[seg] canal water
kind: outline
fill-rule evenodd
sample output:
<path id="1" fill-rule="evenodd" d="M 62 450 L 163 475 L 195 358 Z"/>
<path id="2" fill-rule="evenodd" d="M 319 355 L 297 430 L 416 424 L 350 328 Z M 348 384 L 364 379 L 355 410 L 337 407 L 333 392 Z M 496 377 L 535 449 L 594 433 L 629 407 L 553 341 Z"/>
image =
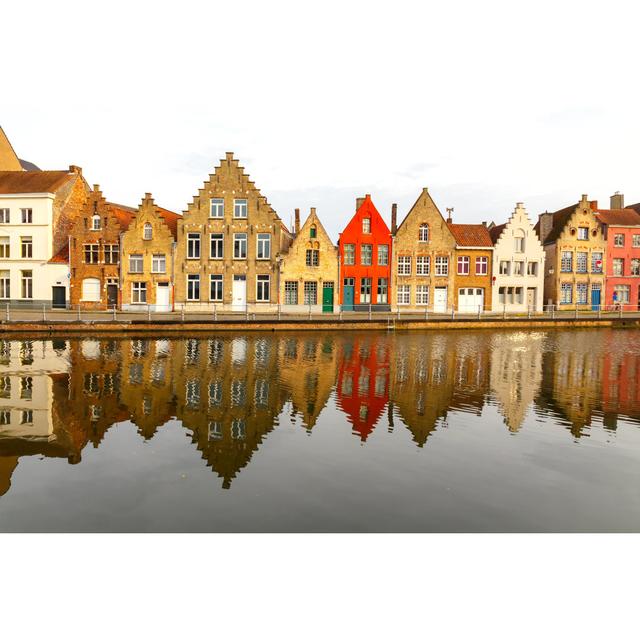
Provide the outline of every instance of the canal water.
<path id="1" fill-rule="evenodd" d="M 576 531 L 640 531 L 640 331 L 598 329 L 586 330 L 414 333 L 304 333 L 220 335 L 179 339 L 0 340 L 0 531 L 463 532 Z"/>

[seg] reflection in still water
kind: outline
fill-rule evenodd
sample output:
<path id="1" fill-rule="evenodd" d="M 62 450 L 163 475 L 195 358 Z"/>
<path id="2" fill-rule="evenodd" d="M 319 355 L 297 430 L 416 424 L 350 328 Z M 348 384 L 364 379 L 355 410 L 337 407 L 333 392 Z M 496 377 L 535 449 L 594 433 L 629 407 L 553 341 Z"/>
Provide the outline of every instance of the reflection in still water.
<path id="1" fill-rule="evenodd" d="M 120 422 L 132 421 L 143 439 L 149 440 L 168 422 L 177 419 L 201 456 L 226 489 L 284 417 L 299 421 L 311 436 L 318 429 L 350 429 L 365 447 L 368 440 L 406 429 L 405 447 L 426 447 L 432 434 L 447 426 L 450 415 L 462 413 L 481 427 L 496 423 L 486 410 L 496 406 L 507 433 L 518 436 L 527 420 L 567 430 L 567 437 L 577 439 L 589 435 L 595 415 L 606 430 L 615 431 L 620 417 L 636 421 L 640 415 L 640 340 L 635 332 L 614 331 L 572 332 L 512 332 L 494 333 L 388 334 L 307 334 L 226 336 L 180 339 L 109 339 L 0 341 L 0 496 L 7 492 L 21 456 L 64 457 L 72 464 L 81 463 L 84 447 L 99 448 L 107 431 Z M 325 410 L 332 417 L 323 420 Z"/>

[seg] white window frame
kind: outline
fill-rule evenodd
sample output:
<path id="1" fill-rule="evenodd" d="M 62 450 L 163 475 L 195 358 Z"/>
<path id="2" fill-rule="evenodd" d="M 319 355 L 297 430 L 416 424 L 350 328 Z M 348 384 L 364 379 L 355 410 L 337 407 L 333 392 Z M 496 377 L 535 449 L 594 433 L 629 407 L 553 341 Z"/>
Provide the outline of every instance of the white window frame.
<path id="1" fill-rule="evenodd" d="M 356 252 L 355 248 L 355 244 L 351 243 L 344 244 L 344 265 L 355 265 L 355 256 Z"/>
<path id="2" fill-rule="evenodd" d="M 401 284 L 397 286 L 397 305 L 409 305 L 411 298 L 411 286 L 407 284 Z"/>
<path id="3" fill-rule="evenodd" d="M 430 275 L 430 256 L 421 255 L 416 257 L 416 275 L 422 276 L 426 276 Z"/>
<path id="4" fill-rule="evenodd" d="M 186 279 L 187 288 L 186 289 L 186 299 L 191 302 L 195 301 L 199 301 L 201 299 L 200 286 L 200 274 L 187 274 Z M 197 297 L 195 294 L 197 289 Z"/>
<path id="5" fill-rule="evenodd" d="M 416 287 L 416 305 L 425 306 L 429 305 L 429 285 L 419 284 Z"/>
<path id="6" fill-rule="evenodd" d="M 210 274 L 210 300 L 213 302 L 222 302 L 224 299 L 224 278 L 222 274 Z M 219 286 L 214 287 L 214 283 L 217 285 L 219 282 Z"/>
<path id="7" fill-rule="evenodd" d="M 256 302 L 270 302 L 271 282 L 271 278 L 269 274 L 258 274 L 256 277 Z M 265 290 L 265 283 L 266 285 L 266 293 Z"/>
<path id="8" fill-rule="evenodd" d="M 488 275 L 488 256 L 477 256 L 475 263 L 475 275 Z"/>
<path id="9" fill-rule="evenodd" d="M 466 255 L 461 255 L 463 256 L 458 256 L 457 261 L 457 275 L 470 275 L 470 256 Z"/>
<path id="10" fill-rule="evenodd" d="M 191 259 L 196 260 L 200 259 L 201 255 L 201 234 L 197 232 L 188 232 L 186 240 L 187 246 L 187 259 Z"/>
<path id="11" fill-rule="evenodd" d="M 132 282 L 131 296 L 132 304 L 147 304 L 147 282 Z"/>
<path id="12" fill-rule="evenodd" d="M 362 243 L 361 246 L 361 266 L 373 266 L 373 245 L 370 243 Z M 365 263 L 365 257 L 369 259 Z M 365 253 L 365 248 L 368 250 Z"/>
<path id="13" fill-rule="evenodd" d="M 435 256 L 435 274 L 438 278 L 438 276 L 449 276 L 449 260 L 448 256 Z"/>
<path id="14" fill-rule="evenodd" d="M 363 217 L 362 220 L 362 233 L 367 235 L 371 234 L 371 218 L 369 217 Z"/>
<path id="15" fill-rule="evenodd" d="M 10 224 L 10 208 L 0 208 L 0 224 Z"/>
<path id="16" fill-rule="evenodd" d="M 21 219 L 23 224 L 32 224 L 33 222 L 33 212 L 32 208 L 22 208 L 21 211 Z"/>
<path id="17" fill-rule="evenodd" d="M 429 225 L 426 223 L 422 223 L 419 228 L 419 242 L 429 242 Z"/>
<path id="18" fill-rule="evenodd" d="M 143 224 L 143 240 L 147 241 L 153 239 L 153 227 L 151 223 L 147 222 Z"/>
<path id="19" fill-rule="evenodd" d="M 397 271 L 398 275 L 403 276 L 411 276 L 411 256 L 403 255 L 398 255 Z"/>
<path id="20" fill-rule="evenodd" d="M 166 273 L 166 254 L 152 254 L 152 273 Z M 162 268 L 158 267 L 162 266 Z"/>
<path id="21" fill-rule="evenodd" d="M 0 237 L 0 246 L 2 250 L 0 258 L 10 258 L 11 250 L 10 252 L 11 247 L 10 236 Z"/>
<path id="22" fill-rule="evenodd" d="M 11 295 L 10 294 L 11 287 L 10 270 L 4 270 L 0 272 L 0 299 L 10 299 Z"/>
<path id="23" fill-rule="evenodd" d="M 305 306 L 316 305 L 318 304 L 318 287 L 316 281 L 305 281 L 303 285 L 303 303 Z"/>
<path id="24" fill-rule="evenodd" d="M 299 300 L 298 295 L 298 280 L 286 280 L 284 288 L 284 304 L 289 305 L 297 305 Z M 292 294 L 295 294 L 295 299 L 294 297 Z M 293 298 L 296 300 L 292 302 Z"/>
<path id="25" fill-rule="evenodd" d="M 100 302 L 101 298 L 101 284 L 100 279 L 91 277 L 82 279 L 81 287 L 81 291 L 82 301 L 95 302 Z M 92 291 L 87 291 L 87 286 L 90 282 Z"/>
<path id="26" fill-rule="evenodd" d="M 248 235 L 245 231 L 241 233 L 233 233 L 233 260 L 243 260 L 247 259 L 248 253 Z M 241 248 L 244 247 L 244 255 L 237 255 L 236 250 L 236 242 L 242 243 L 238 246 Z"/>
<path id="27" fill-rule="evenodd" d="M 589 236 L 589 228 L 587 227 L 578 227 L 577 236 L 578 240 L 588 240 Z"/>
<path id="28" fill-rule="evenodd" d="M 224 198 L 211 198 L 210 203 L 210 212 L 209 217 L 213 219 L 224 219 Z"/>
<path id="29" fill-rule="evenodd" d="M 379 244 L 377 254 L 377 262 L 378 266 L 388 266 L 389 262 L 389 245 L 385 244 Z"/>
<path id="30" fill-rule="evenodd" d="M 129 273 L 138 274 L 143 273 L 144 269 L 144 259 L 143 254 L 129 254 Z M 134 264 L 137 266 L 139 263 L 140 269 L 134 268 Z"/>
<path id="31" fill-rule="evenodd" d="M 21 236 L 20 238 L 21 254 L 20 252 L 21 258 L 28 259 L 33 259 L 33 236 Z"/>
<path id="32" fill-rule="evenodd" d="M 92 218 L 92 223 L 91 230 L 96 231 L 101 230 L 101 218 L 99 214 L 93 214 L 91 220 Z"/>
<path id="33" fill-rule="evenodd" d="M 234 200 L 234 218 L 239 219 L 248 219 L 248 200 L 245 198 L 238 198 Z"/>
<path id="34" fill-rule="evenodd" d="M 210 248 L 209 258 L 213 260 L 222 260 L 224 257 L 224 233 L 210 233 L 210 240 L 209 244 Z M 219 255 L 214 255 L 213 246 L 214 248 L 214 241 L 216 246 L 220 248 Z"/>
<path id="35" fill-rule="evenodd" d="M 256 239 L 256 260 L 271 260 L 271 233 L 258 233 Z M 260 255 L 261 251 L 264 255 Z M 266 252 L 264 251 L 266 246 Z"/>

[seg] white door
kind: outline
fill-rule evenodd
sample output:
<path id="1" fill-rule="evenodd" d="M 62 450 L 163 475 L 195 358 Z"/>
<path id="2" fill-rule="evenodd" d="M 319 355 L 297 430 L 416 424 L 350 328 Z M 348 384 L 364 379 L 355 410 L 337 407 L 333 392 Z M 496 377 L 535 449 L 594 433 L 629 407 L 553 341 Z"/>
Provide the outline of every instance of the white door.
<path id="1" fill-rule="evenodd" d="M 443 313 L 447 311 L 447 287 L 435 287 L 434 304 L 434 312 L 441 312 Z"/>
<path id="2" fill-rule="evenodd" d="M 157 283 L 156 288 L 156 300 L 155 311 L 159 311 L 164 312 L 171 311 L 170 296 L 170 292 L 169 283 Z"/>
<path id="3" fill-rule="evenodd" d="M 479 309 L 484 309 L 484 290 L 479 288 L 464 288 L 459 290 L 458 301 L 458 310 L 462 313 L 477 313 Z"/>
<path id="4" fill-rule="evenodd" d="M 232 290 L 232 304 L 234 310 L 243 311 L 246 309 L 246 276 L 234 275 Z"/>

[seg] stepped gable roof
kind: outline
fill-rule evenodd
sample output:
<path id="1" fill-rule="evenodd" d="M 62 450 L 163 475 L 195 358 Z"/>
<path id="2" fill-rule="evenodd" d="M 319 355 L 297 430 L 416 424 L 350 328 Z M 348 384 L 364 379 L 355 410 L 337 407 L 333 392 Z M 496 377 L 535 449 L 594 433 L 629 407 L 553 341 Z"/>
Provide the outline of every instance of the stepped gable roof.
<path id="1" fill-rule="evenodd" d="M 76 175 L 68 170 L 54 171 L 0 171 L 0 194 L 48 193 L 53 193 L 58 189 L 69 179 Z"/>
<path id="2" fill-rule="evenodd" d="M 488 229 L 493 244 L 495 245 L 499 238 L 502 232 L 506 227 L 508 223 L 504 223 L 499 225 L 495 225 Z"/>
<path id="3" fill-rule="evenodd" d="M 69 247 L 67 243 L 47 262 L 53 264 L 69 264 Z"/>
<path id="4" fill-rule="evenodd" d="M 611 209 L 607 210 L 603 209 L 596 209 L 596 217 L 604 224 L 612 226 L 640 226 L 640 214 L 632 208 L 627 208 L 623 209 Z"/>
<path id="5" fill-rule="evenodd" d="M 481 224 L 463 224 L 447 223 L 448 228 L 450 229 L 455 239 L 458 246 L 475 247 L 493 247 L 493 243 L 487 227 Z"/>
<path id="6" fill-rule="evenodd" d="M 556 241 L 564 229 L 569 220 L 580 204 L 579 202 L 578 202 L 553 213 L 552 226 L 551 230 L 543 242 L 543 245 L 549 244 Z M 534 229 L 540 239 L 540 222 L 539 219 L 534 228 Z"/>

